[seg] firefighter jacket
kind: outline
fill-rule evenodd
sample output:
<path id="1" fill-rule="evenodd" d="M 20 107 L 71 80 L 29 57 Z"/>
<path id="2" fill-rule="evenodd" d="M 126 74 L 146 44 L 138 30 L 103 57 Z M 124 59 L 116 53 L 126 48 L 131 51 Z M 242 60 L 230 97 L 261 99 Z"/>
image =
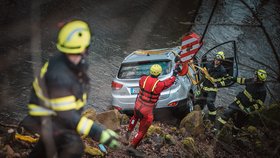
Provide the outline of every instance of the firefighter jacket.
<path id="1" fill-rule="evenodd" d="M 249 79 L 239 77 L 237 78 L 236 79 L 237 84 L 238 83 L 246 86 L 244 91 L 240 92 L 235 98 L 235 102 L 239 107 L 241 109 L 245 111 L 249 108 L 249 111 L 253 111 L 261 109 L 263 106 L 264 108 L 264 103 L 266 96 L 266 91 L 265 87 L 264 82 L 257 81 L 253 78 L 249 78 Z"/>
<path id="2" fill-rule="evenodd" d="M 140 90 L 136 100 L 136 102 L 140 102 L 142 104 L 153 107 L 153 109 L 158 100 L 161 92 L 166 89 L 172 86 L 172 85 L 175 81 L 176 77 L 174 76 L 171 77 L 163 81 L 161 81 L 157 78 L 156 77 L 148 76 L 145 75 L 140 78 L 139 84 Z"/>
<path id="3" fill-rule="evenodd" d="M 29 111 L 29 115 L 37 117 L 47 116 L 51 116 L 54 121 L 58 122 L 68 129 L 76 130 L 80 134 L 85 135 L 89 135 L 98 141 L 100 136 L 103 129 L 102 129 L 90 119 L 81 116 L 81 112 L 83 108 L 86 103 L 88 91 L 89 83 L 89 79 L 86 73 L 86 69 L 82 64 L 75 65 L 70 62 L 64 54 L 60 54 L 52 58 L 47 62 L 45 63 L 40 72 L 33 82 L 33 89 L 32 89 L 30 101 L 28 105 Z"/>
<path id="4" fill-rule="evenodd" d="M 216 67 L 215 67 L 213 62 L 211 63 L 207 63 L 205 66 L 210 76 L 206 76 L 204 81 L 203 82 L 203 90 L 206 91 L 212 91 L 216 92 L 219 90 L 216 88 L 225 86 L 227 84 L 223 81 L 227 79 L 228 75 L 225 68 L 221 64 Z M 216 87 L 214 85 L 215 83 Z"/>

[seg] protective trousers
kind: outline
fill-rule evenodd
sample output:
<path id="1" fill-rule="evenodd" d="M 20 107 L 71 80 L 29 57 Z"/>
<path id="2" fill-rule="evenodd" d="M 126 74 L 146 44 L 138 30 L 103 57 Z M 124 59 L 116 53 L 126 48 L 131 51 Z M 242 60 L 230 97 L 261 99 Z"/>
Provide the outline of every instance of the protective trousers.
<path id="1" fill-rule="evenodd" d="M 223 125 L 231 118 L 232 118 L 235 128 L 239 129 L 244 126 L 244 125 L 248 119 L 248 114 L 241 110 L 235 102 L 229 105 L 229 106 L 224 112 L 221 116 L 221 122 L 218 118 L 218 124 L 217 129 L 222 129 Z"/>
<path id="2" fill-rule="evenodd" d="M 131 142 L 131 145 L 135 148 L 137 147 L 140 142 L 146 134 L 153 121 L 154 118 L 153 113 L 153 109 L 155 109 L 151 106 L 144 105 L 139 102 L 136 102 L 134 112 L 134 114 L 131 118 L 129 124 L 128 130 L 129 132 L 133 131 L 134 128 L 137 123 L 138 120 L 140 120 L 140 123 L 138 132 L 135 136 Z"/>
<path id="3" fill-rule="evenodd" d="M 70 130 L 65 128 L 60 124 L 52 120 L 51 121 L 51 126 L 52 130 L 47 132 L 50 132 L 46 134 L 44 134 L 39 132 L 40 136 L 39 140 L 32 151 L 29 156 L 29 158 L 42 158 L 53 157 L 56 155 L 60 158 L 81 158 L 84 151 L 84 146 L 82 141 L 80 137 L 80 135 L 78 135 L 76 131 Z M 43 127 L 40 125 L 42 124 L 40 119 L 44 117 L 36 117 L 28 116 L 23 120 L 22 125 L 28 128 L 26 130 L 37 131 L 39 127 Z M 46 145 L 46 140 L 53 140 L 54 146 L 50 146 L 56 151 L 49 153 L 48 151 L 50 147 L 49 145 Z M 37 129 L 32 129 L 33 127 Z M 38 130 L 41 131 L 43 130 Z M 52 138 L 47 138 L 50 137 Z"/>
<path id="4" fill-rule="evenodd" d="M 211 122 L 215 122 L 216 116 L 216 108 L 214 103 L 215 101 L 217 92 L 213 91 L 202 91 L 202 98 L 197 102 L 200 106 L 202 111 L 207 103 L 208 111 L 209 109 L 208 118 Z"/>

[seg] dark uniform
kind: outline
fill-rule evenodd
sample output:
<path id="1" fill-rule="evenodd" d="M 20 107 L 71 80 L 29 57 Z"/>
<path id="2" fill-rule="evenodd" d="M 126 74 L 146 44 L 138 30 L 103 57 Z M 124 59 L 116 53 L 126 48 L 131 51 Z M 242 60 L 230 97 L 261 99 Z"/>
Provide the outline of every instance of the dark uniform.
<path id="1" fill-rule="evenodd" d="M 214 103 L 215 101 L 217 92 L 219 87 L 222 87 L 226 85 L 226 82 L 223 80 L 226 80 L 228 76 L 228 75 L 225 68 L 221 64 L 216 67 L 215 68 L 214 63 L 207 63 L 205 66 L 208 71 L 209 75 L 215 80 L 213 81 L 206 77 L 202 84 L 203 85 L 202 90 L 202 100 L 201 98 L 198 102 L 202 110 L 205 106 L 206 103 L 209 111 L 208 116 L 208 117 L 210 121 L 214 122 L 216 117 L 216 107 Z"/>
<path id="2" fill-rule="evenodd" d="M 260 109 L 264 107 L 264 103 L 266 96 L 266 90 L 263 82 L 258 81 L 256 78 L 252 78 L 248 79 L 242 78 L 238 77 L 240 78 L 236 78 L 232 79 L 234 80 L 238 83 L 246 86 L 244 91 L 240 92 L 235 98 L 233 104 L 232 102 L 219 119 L 218 119 L 216 127 L 219 131 L 223 126 L 229 119 L 230 118 L 232 118 L 234 122 L 235 128 L 238 129 L 242 127 L 246 121 L 249 113 Z"/>
<path id="3" fill-rule="evenodd" d="M 87 49 L 90 39 L 90 33 L 87 24 L 82 21 L 74 21 L 66 24 L 60 33 L 61 37 L 58 43 L 58 49 L 62 52 L 45 63 L 40 72 L 33 82 L 33 87 L 31 93 L 31 97 L 28 106 L 29 112 L 29 116 L 22 121 L 22 125 L 27 129 L 33 132 L 40 134 L 40 138 L 30 155 L 30 157 L 50 157 L 77 158 L 82 157 L 84 146 L 81 139 L 81 135 L 93 137 L 93 139 L 111 147 L 115 147 L 118 145 L 117 140 L 117 134 L 110 130 L 104 128 L 93 121 L 80 115 L 87 100 L 89 84 L 89 79 L 86 73 L 87 65 L 85 60 Z M 73 62 L 70 58 L 80 59 L 78 63 Z"/>

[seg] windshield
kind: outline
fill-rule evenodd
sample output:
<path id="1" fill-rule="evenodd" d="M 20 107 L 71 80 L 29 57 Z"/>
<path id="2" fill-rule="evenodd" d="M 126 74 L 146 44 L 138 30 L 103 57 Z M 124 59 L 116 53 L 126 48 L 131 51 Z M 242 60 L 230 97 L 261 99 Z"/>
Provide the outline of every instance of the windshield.
<path id="1" fill-rule="evenodd" d="M 169 73 L 171 73 L 170 72 L 172 68 L 172 63 L 169 59 L 168 61 L 149 61 L 145 62 L 129 63 L 122 64 L 121 68 L 118 75 L 118 78 L 123 79 L 133 79 L 140 78 L 142 74 L 149 75 L 149 71 L 150 67 L 154 64 L 160 64 L 163 70 L 161 74 L 161 75 L 165 75 Z"/>

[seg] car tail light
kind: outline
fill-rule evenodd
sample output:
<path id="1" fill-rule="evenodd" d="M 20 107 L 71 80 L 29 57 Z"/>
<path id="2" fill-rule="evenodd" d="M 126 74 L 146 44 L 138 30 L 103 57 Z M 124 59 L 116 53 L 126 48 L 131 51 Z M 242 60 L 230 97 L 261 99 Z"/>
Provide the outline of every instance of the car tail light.
<path id="1" fill-rule="evenodd" d="M 117 90 L 122 88 L 124 86 L 122 84 L 112 81 L 111 85 L 112 89 Z"/>
<path id="2" fill-rule="evenodd" d="M 172 102 L 168 104 L 168 106 L 173 107 L 177 105 L 179 103 L 177 102 Z"/>
<path id="3" fill-rule="evenodd" d="M 122 109 L 122 108 L 117 106 L 113 106 L 114 108 L 115 109 L 119 111 L 123 110 Z"/>

